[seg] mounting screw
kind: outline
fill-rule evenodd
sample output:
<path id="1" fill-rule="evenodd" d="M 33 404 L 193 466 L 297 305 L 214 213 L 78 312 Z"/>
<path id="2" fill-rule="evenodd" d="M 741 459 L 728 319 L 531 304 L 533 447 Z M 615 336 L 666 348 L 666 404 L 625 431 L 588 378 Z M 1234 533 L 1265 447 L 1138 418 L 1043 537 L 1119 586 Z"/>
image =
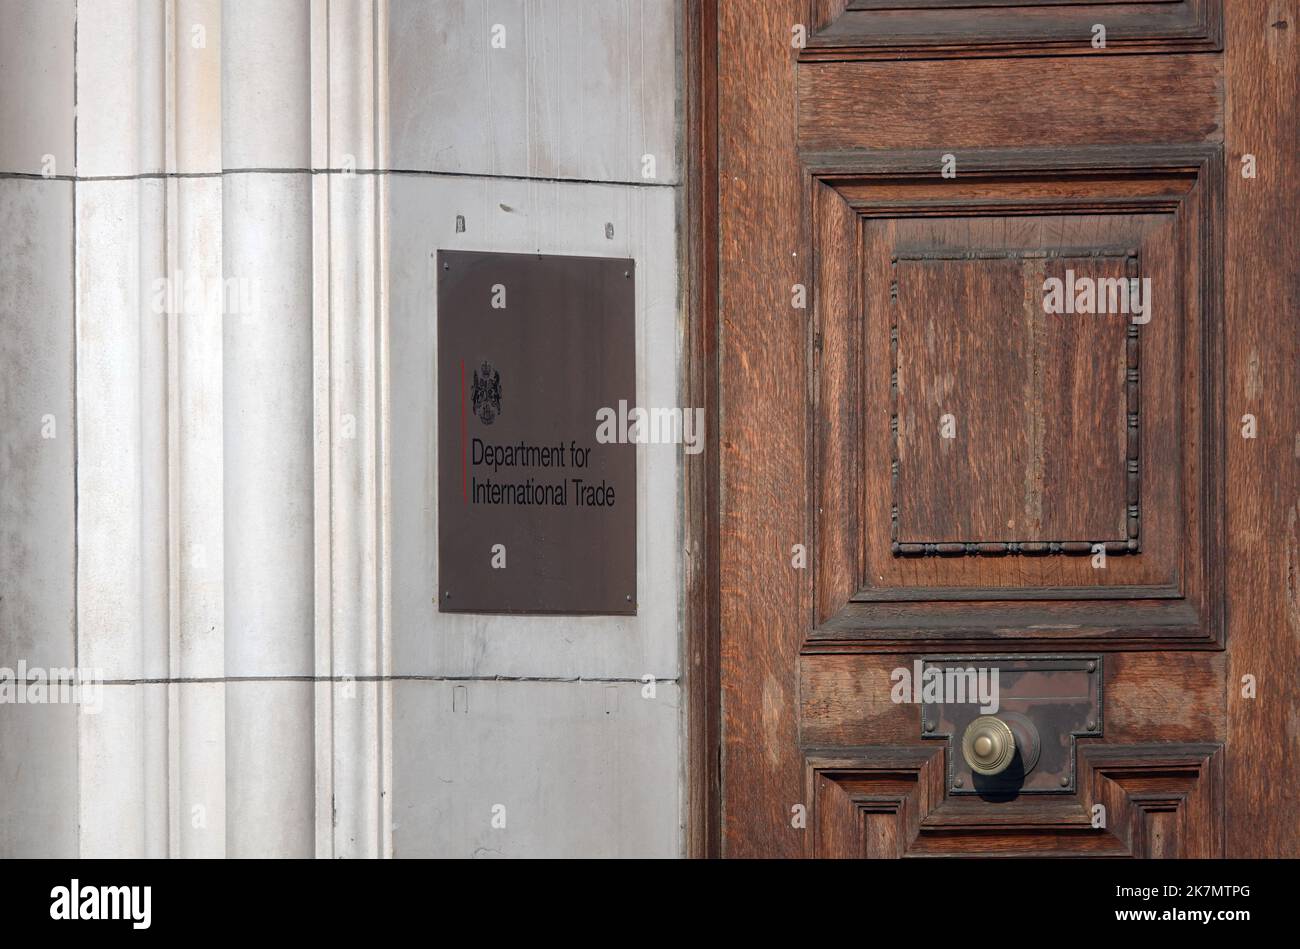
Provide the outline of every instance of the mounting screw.
<path id="1" fill-rule="evenodd" d="M 962 787 L 963 783 L 962 778 L 958 777 L 954 779 L 954 787 Z"/>
<path id="2" fill-rule="evenodd" d="M 1092 672 L 1096 670 L 1096 661 L 1089 661 L 1087 667 L 1088 671 Z"/>
<path id="3" fill-rule="evenodd" d="M 624 599 L 628 602 L 632 602 L 633 598 L 631 595 L 626 595 Z"/>
<path id="4" fill-rule="evenodd" d="M 1060 785 L 1063 787 L 1069 787 L 1069 780 L 1068 776 L 1062 776 L 1060 779 Z"/>
<path id="5" fill-rule="evenodd" d="M 1089 720 L 1087 723 L 1087 728 L 1090 730 L 1094 730 L 1096 727 L 1096 722 L 1093 720 Z"/>
<path id="6" fill-rule="evenodd" d="M 444 263 L 443 268 L 445 271 L 450 269 L 450 267 L 449 263 L 445 262 Z"/>
<path id="7" fill-rule="evenodd" d="M 631 274 L 629 270 L 624 272 L 624 277 L 626 278 L 630 278 Z"/>
<path id="8" fill-rule="evenodd" d="M 452 595 L 450 591 L 448 591 L 444 593 L 445 598 L 450 599 Z"/>

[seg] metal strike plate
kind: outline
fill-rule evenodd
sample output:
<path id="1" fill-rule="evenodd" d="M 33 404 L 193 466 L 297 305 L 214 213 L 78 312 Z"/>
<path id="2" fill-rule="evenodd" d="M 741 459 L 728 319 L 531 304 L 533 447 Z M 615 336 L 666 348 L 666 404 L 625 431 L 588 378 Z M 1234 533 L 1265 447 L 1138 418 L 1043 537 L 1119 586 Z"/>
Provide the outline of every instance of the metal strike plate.
<path id="1" fill-rule="evenodd" d="M 993 799 L 1013 797 L 1019 794 L 1073 794 L 1076 786 L 1076 738 L 1102 736 L 1102 656 L 1015 656 L 932 656 L 914 661 L 921 699 L 921 734 L 924 739 L 947 741 L 947 793 L 951 795 L 977 795 Z M 1007 724 L 1016 737 L 1016 754 L 1004 771 L 993 776 L 974 772 L 963 753 L 962 740 L 972 721 L 991 714 Z"/>

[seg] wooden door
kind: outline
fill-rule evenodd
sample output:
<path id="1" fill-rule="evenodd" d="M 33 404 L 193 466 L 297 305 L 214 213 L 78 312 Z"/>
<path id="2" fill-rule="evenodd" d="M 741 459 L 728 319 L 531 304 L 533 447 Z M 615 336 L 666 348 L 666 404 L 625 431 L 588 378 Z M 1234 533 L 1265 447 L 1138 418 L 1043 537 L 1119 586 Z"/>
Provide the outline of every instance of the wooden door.
<path id="1" fill-rule="evenodd" d="M 1292 0 L 1086 3 L 1052 0 L 721 0 L 703 19 L 716 26 L 719 662 L 721 685 L 721 851 L 728 856 L 1086 855 L 1231 856 L 1300 854 L 1294 772 L 1298 741 L 1300 610 L 1297 236 L 1297 4 Z M 951 690 L 995 670 L 1019 765 L 993 778 L 977 772 L 960 747 L 980 708 Z M 936 681 L 947 692 L 908 694 Z"/>

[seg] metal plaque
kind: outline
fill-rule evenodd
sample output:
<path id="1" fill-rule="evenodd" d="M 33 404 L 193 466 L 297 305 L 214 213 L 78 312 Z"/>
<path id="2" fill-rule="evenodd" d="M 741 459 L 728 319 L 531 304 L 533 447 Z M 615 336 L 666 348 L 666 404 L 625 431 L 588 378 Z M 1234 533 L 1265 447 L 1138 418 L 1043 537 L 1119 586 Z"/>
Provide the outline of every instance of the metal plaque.
<path id="1" fill-rule="evenodd" d="M 451 251 L 438 251 L 438 577 L 442 612 L 570 614 L 636 614 L 636 449 L 621 421 L 635 404 L 635 273 L 633 260 Z"/>
<path id="2" fill-rule="evenodd" d="M 988 798 L 1012 797 L 1027 793 L 1072 794 L 1076 791 L 1076 739 L 1102 736 L 1102 657 L 1096 654 L 1079 656 L 938 656 L 917 660 L 922 678 L 931 669 L 957 683 L 978 681 L 978 672 L 996 668 L 999 672 L 996 717 L 1006 722 L 1015 737 L 1016 751 L 1011 767 L 994 777 L 975 773 L 962 755 L 961 742 L 968 725 L 987 710 L 971 700 L 969 688 L 965 700 L 954 704 L 940 700 L 922 702 L 921 738 L 947 740 L 947 793 L 951 795 L 973 794 Z"/>

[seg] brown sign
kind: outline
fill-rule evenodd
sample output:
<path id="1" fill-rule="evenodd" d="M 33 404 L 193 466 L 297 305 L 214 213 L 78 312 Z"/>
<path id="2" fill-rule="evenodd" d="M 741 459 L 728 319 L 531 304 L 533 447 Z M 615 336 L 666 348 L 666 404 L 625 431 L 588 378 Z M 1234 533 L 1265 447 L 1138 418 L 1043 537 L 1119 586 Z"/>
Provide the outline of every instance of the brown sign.
<path id="1" fill-rule="evenodd" d="M 635 405 L 635 272 L 632 260 L 450 251 L 438 252 L 438 504 L 440 609 L 457 612 L 582 614 L 634 614 L 636 610 L 636 445 L 618 438 L 621 426 L 599 426 L 598 419 Z"/>

